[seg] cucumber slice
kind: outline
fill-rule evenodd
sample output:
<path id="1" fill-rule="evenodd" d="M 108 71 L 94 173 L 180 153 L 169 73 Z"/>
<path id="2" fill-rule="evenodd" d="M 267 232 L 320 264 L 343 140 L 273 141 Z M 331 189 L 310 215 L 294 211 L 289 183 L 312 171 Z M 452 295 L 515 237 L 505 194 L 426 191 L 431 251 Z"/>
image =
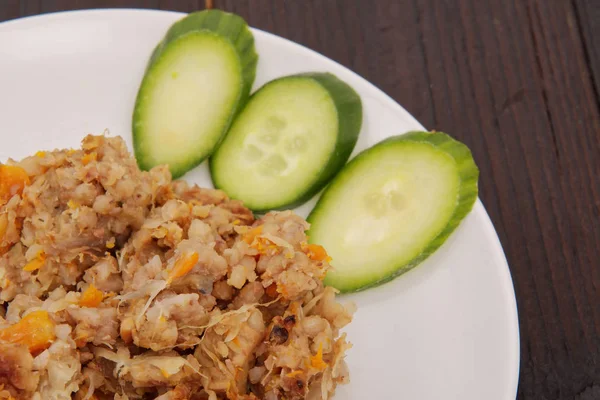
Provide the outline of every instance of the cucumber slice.
<path id="1" fill-rule="evenodd" d="M 212 180 L 216 187 L 225 191 L 229 196 L 243 201 L 247 207 L 257 212 L 292 207 L 303 203 L 322 189 L 347 161 L 355 146 L 362 123 L 362 107 L 360 98 L 353 89 L 330 73 L 307 73 L 280 78 L 267 84 L 254 94 L 234 122 L 229 132 L 210 160 Z"/>
<path id="2" fill-rule="evenodd" d="M 253 37 L 244 20 L 236 15 L 216 10 L 208 10 L 191 14 L 172 25 L 163 39 L 153 51 L 137 96 L 133 117 L 133 134 L 135 155 L 140 168 L 147 170 L 157 165 L 168 164 L 173 177 L 177 178 L 206 159 L 213 151 L 228 128 L 234 116 L 247 99 L 254 80 L 257 60 Z"/>
<path id="3" fill-rule="evenodd" d="M 311 225 L 309 232 L 310 242 L 324 245 L 332 259 L 333 269 L 326 276 L 325 283 L 345 292 L 357 291 L 386 282 L 416 266 L 440 247 L 465 216 L 470 212 L 478 194 L 478 169 L 467 147 L 443 133 L 412 132 L 390 138 L 361 153 L 344 168 L 327 188 L 308 218 Z"/>

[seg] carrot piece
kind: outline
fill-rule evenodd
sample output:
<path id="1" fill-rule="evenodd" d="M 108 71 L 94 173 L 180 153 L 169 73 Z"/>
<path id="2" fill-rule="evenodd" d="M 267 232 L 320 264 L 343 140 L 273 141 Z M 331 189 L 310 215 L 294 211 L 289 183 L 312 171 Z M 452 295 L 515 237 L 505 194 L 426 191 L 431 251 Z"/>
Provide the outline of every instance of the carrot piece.
<path id="1" fill-rule="evenodd" d="M 0 165 L 0 205 L 6 204 L 13 195 L 22 194 L 24 187 L 30 184 L 30 180 L 26 172 L 23 168 L 17 166 L 3 165 Z"/>
<path id="2" fill-rule="evenodd" d="M 311 361 L 311 365 L 312 367 L 320 370 L 324 370 L 328 365 L 327 363 L 323 361 L 323 347 L 322 342 L 319 346 L 317 353 L 315 356 L 311 356 L 310 361 Z"/>
<path id="3" fill-rule="evenodd" d="M 0 242 L 2 242 L 2 240 L 5 235 L 8 228 L 8 215 L 5 213 L 1 214 L 0 215 Z"/>
<path id="4" fill-rule="evenodd" d="M 97 154 L 96 152 L 92 152 L 84 155 L 81 160 L 83 165 L 86 165 L 93 161 L 96 161 L 97 159 Z"/>
<path id="5" fill-rule="evenodd" d="M 37 256 L 26 264 L 23 268 L 24 271 L 28 272 L 32 272 L 37 270 L 44 266 L 46 259 L 45 253 L 41 252 L 37 255 Z"/>
<path id="6" fill-rule="evenodd" d="M 169 274 L 167 281 L 167 284 L 169 284 L 174 280 L 181 277 L 190 272 L 199 260 L 199 255 L 195 251 L 190 254 L 185 255 L 177 260 L 174 267 Z"/>
<path id="7" fill-rule="evenodd" d="M 98 289 L 92 284 L 90 284 L 87 289 L 83 292 L 81 297 L 79 301 L 79 305 L 83 307 L 93 308 L 97 307 L 101 303 L 104 298 L 103 292 Z"/>
<path id="8" fill-rule="evenodd" d="M 320 245 L 316 244 L 308 244 L 306 247 L 306 252 L 309 258 L 316 261 L 323 261 L 325 260 L 329 262 L 331 259 L 324 248 Z"/>
<path id="9" fill-rule="evenodd" d="M 9 226 L 8 216 L 7 212 L 0 215 L 0 256 L 4 254 L 9 251 L 13 244 L 14 243 L 4 240 Z M 19 220 L 14 222 L 19 230 L 21 225 Z M 1 206 L 1 201 L 0 204 Z"/>
<path id="10" fill-rule="evenodd" d="M 299 375 L 301 375 L 305 372 L 302 370 L 295 370 L 291 372 L 286 374 L 287 377 L 293 378 Z"/>
<path id="11" fill-rule="evenodd" d="M 31 354 L 38 353 L 49 347 L 52 342 L 56 337 L 54 332 L 55 324 L 49 315 L 47 311 L 39 310 L 30 313 L 24 317 L 17 323 L 4 329 L 0 330 L 0 340 L 11 343 L 27 345 Z"/>
<path id="12" fill-rule="evenodd" d="M 263 226 L 264 225 L 260 225 L 256 227 L 251 229 L 247 232 L 244 234 L 242 239 L 248 244 L 252 244 L 256 237 L 262 234 Z"/>

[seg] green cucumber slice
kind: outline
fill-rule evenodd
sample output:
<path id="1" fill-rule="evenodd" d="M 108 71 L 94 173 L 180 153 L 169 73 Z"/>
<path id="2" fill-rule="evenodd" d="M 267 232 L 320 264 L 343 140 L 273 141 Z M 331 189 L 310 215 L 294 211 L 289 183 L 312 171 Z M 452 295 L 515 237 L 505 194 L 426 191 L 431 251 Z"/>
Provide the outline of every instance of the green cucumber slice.
<path id="1" fill-rule="evenodd" d="M 311 242 L 323 245 L 331 257 L 333 269 L 326 276 L 325 283 L 345 292 L 357 291 L 383 283 L 413 268 L 439 248 L 472 208 L 478 194 L 478 169 L 467 146 L 440 132 L 412 132 L 390 138 L 359 154 L 340 172 L 327 188 L 308 218 L 311 227 L 308 233 Z"/>
<path id="2" fill-rule="evenodd" d="M 225 191 L 230 197 L 242 200 L 247 207 L 258 212 L 293 207 L 306 201 L 322 189 L 347 161 L 355 146 L 362 123 L 362 107 L 360 98 L 352 88 L 330 73 L 307 73 L 280 78 L 268 83 L 252 96 L 246 106 L 236 118 L 228 134 L 212 156 L 210 162 L 212 179 L 215 186 Z"/>
<path id="3" fill-rule="evenodd" d="M 133 117 L 133 135 L 135 155 L 140 168 L 147 170 L 157 165 L 168 164 L 173 177 L 177 178 L 206 159 L 214 150 L 230 125 L 233 118 L 247 99 L 254 80 L 257 60 L 253 37 L 245 21 L 240 16 L 216 10 L 209 10 L 190 14 L 174 24 L 153 51 L 137 96 Z"/>

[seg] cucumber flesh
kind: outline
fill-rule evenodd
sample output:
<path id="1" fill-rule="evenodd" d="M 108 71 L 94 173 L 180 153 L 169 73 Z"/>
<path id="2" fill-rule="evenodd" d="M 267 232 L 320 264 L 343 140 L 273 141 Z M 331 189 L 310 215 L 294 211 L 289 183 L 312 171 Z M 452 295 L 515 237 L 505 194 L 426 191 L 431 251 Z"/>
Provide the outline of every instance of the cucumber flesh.
<path id="1" fill-rule="evenodd" d="M 315 73 L 290 76 L 270 82 L 253 95 L 247 105 L 236 119 L 224 140 L 211 158 L 211 173 L 215 186 L 225 191 L 229 196 L 243 201 L 246 206 L 258 212 L 295 206 L 307 200 L 317 193 L 346 162 L 356 144 L 362 121 L 362 107 L 358 95 L 346 84 L 330 74 Z"/>
<path id="2" fill-rule="evenodd" d="M 160 46 L 167 46 L 172 41 L 191 32 L 202 31 L 212 32 L 220 36 L 229 40 L 240 57 L 244 86 L 242 90 L 242 97 L 239 102 L 243 104 L 247 99 L 255 79 L 258 56 L 255 50 L 254 42 L 254 38 L 247 24 L 242 17 L 238 15 L 214 9 L 191 13 L 173 24 L 167 32 Z"/>
<path id="3" fill-rule="evenodd" d="M 477 197 L 478 170 L 467 147 L 443 133 L 412 132 L 407 134 L 390 138 L 363 152 L 351 161 L 330 184 L 308 218 L 311 225 L 309 233 L 310 241 L 324 246 L 332 258 L 333 269 L 326 276 L 325 283 L 345 292 L 358 291 L 387 281 L 414 267 L 439 248 L 464 217 L 469 213 Z"/>
<path id="4" fill-rule="evenodd" d="M 140 168 L 147 170 L 157 165 L 168 164 L 174 178 L 178 178 L 190 169 L 199 164 L 212 153 L 228 128 L 235 114 L 241 107 L 247 97 L 254 78 L 256 59 L 252 36 L 242 18 L 220 11 L 212 10 L 192 14 L 175 23 L 153 52 L 137 96 L 133 118 L 133 133 L 135 154 Z M 243 45 L 244 49 L 240 50 L 239 45 Z"/>

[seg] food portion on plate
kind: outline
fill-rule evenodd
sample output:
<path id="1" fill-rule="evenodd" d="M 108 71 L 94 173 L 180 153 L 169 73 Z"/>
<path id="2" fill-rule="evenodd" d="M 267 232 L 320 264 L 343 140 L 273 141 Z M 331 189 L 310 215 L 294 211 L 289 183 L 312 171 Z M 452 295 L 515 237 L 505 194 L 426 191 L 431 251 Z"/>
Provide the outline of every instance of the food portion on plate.
<path id="1" fill-rule="evenodd" d="M 166 165 L 141 172 L 120 138 L 87 135 L 80 150 L 41 151 L 18 162 L 0 164 L 0 399 L 257 399 L 329 399 L 338 384 L 349 380 L 343 354 L 350 347 L 340 329 L 351 321 L 353 308 L 336 302 L 334 289 L 321 283 L 329 267 L 329 256 L 321 246 L 307 243 L 307 222 L 290 211 L 270 212 L 258 220 L 240 201 L 229 199 L 222 191 L 191 186 L 182 181 L 172 181 Z"/>
<path id="2" fill-rule="evenodd" d="M 349 85 L 327 71 L 284 76 L 268 83 L 251 95 L 258 60 L 251 31 L 240 16 L 213 10 L 190 14 L 172 25 L 152 54 L 138 92 L 132 119 L 135 160 L 121 138 L 87 135 L 80 150 L 41 151 L 22 160 L 0 164 L 0 399 L 151 399 L 170 400 L 267 399 L 329 399 L 339 384 L 349 381 L 344 356 L 350 345 L 341 329 L 351 321 L 354 307 L 337 303 L 335 293 L 361 290 L 383 283 L 416 266 L 440 247 L 471 209 L 477 197 L 478 171 L 468 147 L 441 132 L 411 132 L 388 139 L 365 150 L 348 163 L 362 126 L 362 100 Z M 215 190 L 173 181 L 208 158 Z M 289 210 L 324 191 L 307 222 Z"/>

